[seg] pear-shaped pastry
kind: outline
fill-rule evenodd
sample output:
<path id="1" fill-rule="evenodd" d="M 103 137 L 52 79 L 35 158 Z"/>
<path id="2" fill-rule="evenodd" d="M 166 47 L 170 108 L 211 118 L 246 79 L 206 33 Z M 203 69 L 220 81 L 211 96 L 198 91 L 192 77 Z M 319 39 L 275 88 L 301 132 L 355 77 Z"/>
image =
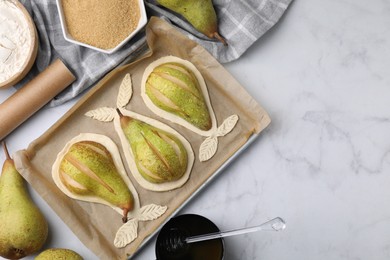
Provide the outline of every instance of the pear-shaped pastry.
<path id="1" fill-rule="evenodd" d="M 209 113 L 197 80 L 192 72 L 182 64 L 174 62 L 168 62 L 155 67 L 149 76 L 146 82 L 146 93 L 155 105 L 164 110 L 172 113 L 182 118 L 202 130 L 206 131 L 211 128 L 211 121 Z"/>
<path id="2" fill-rule="evenodd" d="M 159 183 L 173 181 L 177 180 L 183 176 L 187 168 L 187 154 L 186 150 L 180 141 L 173 135 L 156 128 L 146 123 L 128 116 L 123 116 L 119 110 L 121 127 L 131 147 L 138 170 L 143 177 L 150 182 Z"/>
<path id="3" fill-rule="evenodd" d="M 194 131 L 207 136 L 207 132 L 212 130 L 216 123 L 214 114 L 209 99 L 206 85 L 202 76 L 193 64 L 188 61 L 172 56 L 167 56 L 153 62 L 146 68 L 142 81 L 142 96 L 147 106 L 158 115 L 176 123 L 178 123 Z"/>
<path id="4" fill-rule="evenodd" d="M 133 210 L 135 202 L 134 196 L 135 190 L 131 191 L 132 185 L 129 186 L 129 181 L 121 163 L 119 153 L 116 147 L 109 138 L 101 135 L 89 134 L 84 134 L 72 140 L 58 156 L 53 168 L 53 178 L 58 187 L 69 196 L 78 199 L 103 203 L 121 209 L 123 213 L 123 222 L 127 221 L 128 212 Z"/>
<path id="5" fill-rule="evenodd" d="M 147 189 L 157 191 L 165 191 L 180 187 L 187 181 L 193 165 L 194 157 L 191 146 L 187 140 L 171 128 L 157 121 L 126 110 L 121 110 L 117 109 L 118 115 L 114 121 L 116 130 L 121 140 L 125 155 L 132 173 L 140 185 Z"/>

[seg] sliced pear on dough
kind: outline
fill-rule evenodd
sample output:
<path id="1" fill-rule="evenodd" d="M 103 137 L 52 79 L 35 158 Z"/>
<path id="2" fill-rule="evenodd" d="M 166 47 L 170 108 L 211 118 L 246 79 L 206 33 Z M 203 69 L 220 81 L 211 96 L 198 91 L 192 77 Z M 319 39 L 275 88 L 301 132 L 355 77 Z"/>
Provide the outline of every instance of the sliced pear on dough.
<path id="1" fill-rule="evenodd" d="M 173 122 L 184 126 L 195 132 L 208 137 L 212 131 L 216 129 L 216 121 L 209 97 L 207 87 L 201 74 L 191 62 L 172 56 L 166 56 L 151 63 L 145 70 L 142 81 L 141 88 L 141 94 L 147 106 L 155 113 L 160 116 Z"/>
<path id="2" fill-rule="evenodd" d="M 123 167 L 118 150 L 113 142 L 107 137 L 102 135 L 88 134 L 82 134 L 71 140 L 58 155 L 52 169 L 52 176 L 57 186 L 67 195 L 73 198 L 85 201 L 96 202 L 105 204 L 122 211 L 123 221 L 127 221 L 128 215 L 135 207 L 139 207 L 138 196 Z"/>

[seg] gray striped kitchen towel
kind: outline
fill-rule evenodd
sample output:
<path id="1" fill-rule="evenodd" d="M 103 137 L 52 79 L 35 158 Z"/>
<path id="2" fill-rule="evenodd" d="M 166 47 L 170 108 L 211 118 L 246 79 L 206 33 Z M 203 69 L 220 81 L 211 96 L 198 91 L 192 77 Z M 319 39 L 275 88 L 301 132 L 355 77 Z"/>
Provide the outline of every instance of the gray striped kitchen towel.
<path id="1" fill-rule="evenodd" d="M 20 0 L 31 15 L 36 25 L 39 36 L 39 49 L 37 59 L 33 68 L 22 82 L 18 83 L 15 87 L 19 88 L 43 70 L 57 58 L 61 58 L 78 79 L 69 87 L 52 100 L 49 105 L 54 106 L 59 105 L 75 97 L 94 84 L 107 73 L 119 65 L 126 63 L 136 58 L 140 52 L 145 50 L 146 46 L 145 31 L 141 31 L 118 51 L 112 54 L 106 54 L 71 43 L 65 40 L 63 36 L 55 0 L 42 0 L 38 1 Z M 273 26 L 277 23 L 290 4 L 292 0 L 213 0 L 219 21 L 219 31 L 229 43 L 227 47 L 217 41 L 211 40 L 199 33 L 189 24 L 179 16 L 158 5 L 155 0 L 144 0 L 149 16 L 156 15 L 168 20 L 191 39 L 203 46 L 217 59 L 222 63 L 230 62 L 238 58 L 258 39 Z"/>

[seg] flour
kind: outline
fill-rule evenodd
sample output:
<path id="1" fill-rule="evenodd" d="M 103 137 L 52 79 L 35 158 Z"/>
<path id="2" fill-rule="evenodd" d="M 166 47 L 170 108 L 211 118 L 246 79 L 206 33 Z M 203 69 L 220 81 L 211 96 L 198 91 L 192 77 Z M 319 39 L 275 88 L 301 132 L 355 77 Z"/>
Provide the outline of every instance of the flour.
<path id="1" fill-rule="evenodd" d="M 27 21 L 25 19 L 23 12 L 16 7 L 11 1 L 5 0 L 0 0 L 0 82 L 4 82 L 16 74 L 21 70 L 27 59 L 29 54 L 32 43 L 32 41 Z"/>

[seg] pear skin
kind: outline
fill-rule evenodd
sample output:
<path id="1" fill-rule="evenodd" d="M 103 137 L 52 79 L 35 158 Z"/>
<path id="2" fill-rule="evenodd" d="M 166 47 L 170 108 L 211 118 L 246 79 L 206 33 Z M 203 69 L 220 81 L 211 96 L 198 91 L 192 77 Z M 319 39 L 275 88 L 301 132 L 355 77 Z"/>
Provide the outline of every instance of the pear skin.
<path id="1" fill-rule="evenodd" d="M 123 211 L 123 221 L 126 222 L 128 212 L 132 210 L 134 206 L 134 197 L 126 184 L 117 170 L 110 153 L 103 145 L 92 141 L 82 141 L 72 145 L 69 150 L 65 155 L 60 165 L 60 178 L 62 182 L 71 193 L 81 196 L 96 196 L 122 209 Z"/>
<path id="2" fill-rule="evenodd" d="M 39 209 L 30 198 L 25 186 L 24 180 L 16 169 L 13 161 L 10 157 L 4 142 L 3 141 L 4 150 L 6 154 L 6 159 L 3 166 L 0 178 L 0 256 L 10 259 L 19 259 L 32 254 L 41 249 L 47 239 L 48 231 L 48 225 L 45 218 Z"/>
<path id="3" fill-rule="evenodd" d="M 171 134 L 161 130 L 141 121 L 124 115 L 117 109 L 120 119 L 121 127 L 130 145 L 139 172 L 143 178 L 152 183 L 162 183 L 177 180 L 183 176 L 187 168 L 187 152 L 180 140 Z"/>
<path id="4" fill-rule="evenodd" d="M 50 260 L 57 259 L 76 260 L 83 260 L 82 256 L 81 256 L 73 250 L 60 248 L 50 248 L 52 249 L 48 249 L 40 253 L 34 260 Z"/>
<path id="5" fill-rule="evenodd" d="M 218 22 L 216 13 L 213 5 L 212 0 L 185 0 L 187 1 L 179 0 L 157 0 L 158 3 L 163 6 L 181 15 L 197 30 L 205 35 L 210 38 L 214 38 L 220 41 L 225 45 L 227 45 L 226 41 L 218 32 Z"/>
<path id="6" fill-rule="evenodd" d="M 192 72 L 182 64 L 172 62 L 163 64 L 156 67 L 149 76 L 146 82 L 146 93 L 152 102 L 159 108 L 176 115 L 182 118 L 196 127 L 204 131 L 206 131 L 210 129 L 212 125 L 209 111 L 200 88 L 198 80 Z"/>

